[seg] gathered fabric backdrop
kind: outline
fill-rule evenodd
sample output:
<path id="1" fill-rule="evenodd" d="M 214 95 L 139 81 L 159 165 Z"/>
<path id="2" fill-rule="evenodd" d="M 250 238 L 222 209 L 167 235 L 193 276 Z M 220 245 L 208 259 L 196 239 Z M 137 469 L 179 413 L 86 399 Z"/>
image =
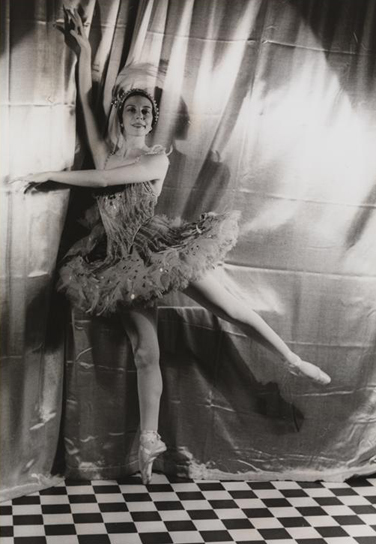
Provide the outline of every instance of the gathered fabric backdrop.
<path id="1" fill-rule="evenodd" d="M 242 210 L 240 241 L 216 273 L 225 286 L 262 315 L 300 356 L 320 366 L 333 377 L 326 389 L 289 375 L 266 349 L 179 294 L 168 295 L 159 303 L 159 328 L 164 384 L 160 428 L 170 450 L 155 463 L 157 469 L 197 478 L 300 479 L 341 479 L 357 474 L 373 472 L 376 459 L 375 407 L 376 305 L 376 191 L 375 4 L 369 0 L 176 0 L 88 0 L 80 4 L 90 25 L 88 29 L 93 52 L 94 105 L 105 126 L 116 75 L 126 62 L 147 62 L 158 66 L 164 80 L 160 118 L 153 139 L 171 149 L 169 171 L 158 205 L 158 212 L 191 219 L 206 211 Z M 138 417 L 135 370 L 127 339 L 116 318 L 107 320 L 74 313 L 68 327 L 69 308 L 54 294 L 55 270 L 59 244 L 64 248 L 83 226 L 73 221 L 85 199 L 80 190 L 71 191 L 67 226 L 61 241 L 70 190 L 56 184 L 32 195 L 9 194 L 4 183 L 1 202 L 2 270 L 1 434 L 2 444 L 1 482 L 5 499 L 52 484 L 62 471 L 59 461 L 65 448 L 66 475 L 83 478 L 113 478 L 137 471 L 136 452 Z M 1 165 L 4 179 L 29 172 L 89 164 L 82 135 L 82 120 L 76 104 L 74 73 L 76 58 L 53 23 L 63 15 L 60 1 L 2 1 Z M 67 376 L 63 392 L 64 361 Z"/>

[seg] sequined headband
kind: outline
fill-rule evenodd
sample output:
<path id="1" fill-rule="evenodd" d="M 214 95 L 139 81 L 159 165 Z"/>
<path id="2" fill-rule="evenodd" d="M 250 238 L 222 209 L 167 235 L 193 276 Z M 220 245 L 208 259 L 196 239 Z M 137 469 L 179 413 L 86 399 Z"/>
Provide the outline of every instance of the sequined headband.
<path id="1" fill-rule="evenodd" d="M 121 87 L 116 94 L 114 94 L 111 104 L 119 111 L 120 111 L 128 97 L 134 95 L 142 95 L 146 97 L 151 102 L 153 109 L 153 126 L 157 122 L 159 115 L 159 111 L 157 103 L 153 97 L 145 90 L 140 88 L 132 88 L 125 92 Z"/>

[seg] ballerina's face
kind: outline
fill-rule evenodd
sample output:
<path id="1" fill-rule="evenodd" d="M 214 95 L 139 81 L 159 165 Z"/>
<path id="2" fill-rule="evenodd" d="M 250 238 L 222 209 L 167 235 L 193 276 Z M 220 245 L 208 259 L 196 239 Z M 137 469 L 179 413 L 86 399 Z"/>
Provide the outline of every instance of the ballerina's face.
<path id="1" fill-rule="evenodd" d="M 125 101 L 122 115 L 125 134 L 135 136 L 145 136 L 152 130 L 153 114 L 153 108 L 149 99 L 142 95 L 132 95 Z"/>

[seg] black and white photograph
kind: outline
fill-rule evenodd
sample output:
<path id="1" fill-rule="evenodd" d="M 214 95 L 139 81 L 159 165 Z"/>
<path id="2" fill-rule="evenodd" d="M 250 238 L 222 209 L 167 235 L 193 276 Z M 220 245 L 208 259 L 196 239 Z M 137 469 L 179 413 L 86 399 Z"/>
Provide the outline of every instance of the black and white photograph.
<path id="1" fill-rule="evenodd" d="M 376 0 L 0 0 L 0 136 L 1 206 L 0 544 L 376 544 Z"/>

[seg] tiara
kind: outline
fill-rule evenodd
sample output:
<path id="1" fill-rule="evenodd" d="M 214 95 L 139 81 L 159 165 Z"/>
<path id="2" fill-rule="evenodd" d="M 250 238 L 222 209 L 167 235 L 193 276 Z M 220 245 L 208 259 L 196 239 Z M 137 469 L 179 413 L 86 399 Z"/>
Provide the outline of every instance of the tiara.
<path id="1" fill-rule="evenodd" d="M 144 96 L 149 99 L 152 104 L 153 110 L 153 125 L 157 122 L 159 115 L 159 111 L 157 103 L 150 93 L 148 93 L 145 89 L 137 88 L 132 88 L 127 91 L 121 88 L 116 92 L 115 90 L 111 104 L 113 106 L 119 111 L 128 97 L 134 94 L 140 94 Z"/>

